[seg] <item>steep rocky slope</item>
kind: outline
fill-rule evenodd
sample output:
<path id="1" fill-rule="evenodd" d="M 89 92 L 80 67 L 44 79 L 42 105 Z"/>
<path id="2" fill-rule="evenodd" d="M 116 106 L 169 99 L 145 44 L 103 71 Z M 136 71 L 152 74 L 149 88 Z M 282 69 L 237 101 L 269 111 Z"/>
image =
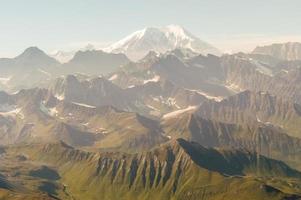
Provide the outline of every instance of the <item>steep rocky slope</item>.
<path id="1" fill-rule="evenodd" d="M 252 124 L 257 123 L 272 124 L 280 127 L 287 131 L 288 134 L 295 137 L 301 138 L 300 134 L 301 106 L 291 101 L 263 92 L 256 92 L 246 91 L 225 99 L 220 102 L 209 101 L 202 104 L 199 109 L 199 115 L 206 118 L 211 119 L 217 120 L 223 122 L 237 124 Z"/>
<path id="2" fill-rule="evenodd" d="M 243 148 L 258 152 L 261 154 L 274 159 L 282 160 L 299 169 L 301 169 L 300 157 L 301 145 L 301 140 L 290 136 L 284 131 L 271 125 L 259 124 L 247 124 L 241 125 L 230 123 L 225 123 L 212 119 L 205 119 L 195 114 L 185 113 L 174 117 L 166 118 L 162 120 L 161 124 L 165 134 L 171 138 L 184 138 L 191 141 L 194 141 L 202 145 L 209 147 L 216 147 L 234 149 L 238 149 Z"/>
<path id="3" fill-rule="evenodd" d="M 32 160 L 36 160 L 53 165 L 58 166 L 58 171 L 62 177 L 62 181 L 68 184 L 68 189 L 75 198 L 96 199 L 137 199 L 199 199 L 200 194 L 207 199 L 218 199 L 222 197 L 228 199 L 238 198 L 249 199 L 283 199 L 287 198 L 296 199 L 301 198 L 296 194 L 288 194 L 267 183 L 270 176 L 277 175 L 278 178 L 289 181 L 289 177 L 299 177 L 301 174 L 285 165 L 284 163 L 266 158 L 247 151 L 207 149 L 196 143 L 191 143 L 184 140 L 177 140 L 148 152 L 136 154 L 112 153 L 102 153 L 98 154 L 79 151 L 63 143 L 38 146 L 34 148 L 28 146 L 15 148 L 8 150 L 10 153 L 22 150 Z M 259 175 L 263 178 L 254 178 Z M 228 186 L 232 188 L 230 191 Z M 75 173 L 77 178 L 74 178 Z"/>
<path id="4" fill-rule="evenodd" d="M 88 77 L 84 78 L 79 76 L 69 75 L 66 77 L 59 78 L 50 86 L 50 90 L 58 99 L 93 106 L 113 106 L 119 109 L 140 113 L 149 116 L 160 116 L 164 114 L 175 110 L 197 105 L 206 100 L 206 96 L 196 91 L 183 88 L 184 87 L 179 87 L 167 80 L 154 80 L 152 79 L 144 81 L 144 83 L 133 87 L 122 88 L 116 85 L 109 80 L 103 77 L 90 78 Z M 112 76 L 117 76 L 116 74 Z"/>
<path id="5" fill-rule="evenodd" d="M 253 60 L 254 56 L 239 55 L 228 55 L 221 57 L 221 68 L 225 75 L 225 82 L 226 86 L 232 89 L 237 92 L 248 90 L 259 92 L 262 91 L 268 92 L 274 95 L 282 97 L 295 102 L 300 103 L 300 79 L 301 72 L 300 69 L 300 61 L 293 61 L 275 62 L 278 64 L 272 64 L 264 62 L 259 60 L 254 59 Z"/>
<path id="6" fill-rule="evenodd" d="M 33 143 L 41 143 L 62 140 L 71 145 L 82 147 L 114 149 L 123 149 L 127 151 L 137 151 L 145 148 L 148 149 L 167 140 L 163 135 L 158 122 L 147 118 L 135 113 L 131 112 L 122 111 L 110 106 L 96 107 L 78 103 L 59 100 L 53 96 L 47 90 L 39 89 L 34 89 L 30 90 L 23 90 L 16 94 L 12 95 L 3 95 L 3 101 L 5 101 L 5 97 L 13 99 L 7 103 L 1 104 L 3 107 L 0 113 L 0 128 L 1 144 L 10 144 L 26 142 Z"/>
<path id="7" fill-rule="evenodd" d="M 279 59 L 286 60 L 301 60 L 301 43 L 293 42 L 289 42 L 287 43 L 279 44 L 275 44 L 264 46 L 260 46 L 255 48 L 252 53 L 255 54 L 260 54 L 269 55 Z"/>

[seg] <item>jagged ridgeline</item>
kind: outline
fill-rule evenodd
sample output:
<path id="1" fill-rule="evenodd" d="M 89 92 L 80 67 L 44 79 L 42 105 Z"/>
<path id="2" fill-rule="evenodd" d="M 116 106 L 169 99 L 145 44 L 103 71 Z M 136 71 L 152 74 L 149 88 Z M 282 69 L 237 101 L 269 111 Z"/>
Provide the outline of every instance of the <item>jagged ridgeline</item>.
<path id="1" fill-rule="evenodd" d="M 246 91 L 225 99 L 219 102 L 213 101 L 204 102 L 195 112 L 186 112 L 178 114 L 174 116 L 167 115 L 161 122 L 165 134 L 173 138 L 185 138 L 189 140 L 197 142 L 205 146 L 211 147 L 244 148 L 254 151 L 271 158 L 282 160 L 299 169 L 300 169 L 300 150 L 301 144 L 299 128 L 300 124 L 300 108 L 299 104 L 294 103 L 267 93 Z"/>
<path id="2" fill-rule="evenodd" d="M 75 149 L 62 142 L 53 144 L 41 145 L 24 145 L 6 149 L 8 155 L 13 155 L 22 152 L 29 160 L 41 162 L 56 168 L 61 177 L 58 181 L 63 182 L 75 199 L 148 199 L 233 199 L 299 199 L 298 195 L 293 193 L 294 189 L 287 187 L 279 187 L 277 178 L 290 184 L 296 184 L 292 181 L 301 176 L 300 172 L 292 169 L 282 162 L 276 161 L 246 150 L 227 150 L 206 148 L 198 144 L 181 139 L 170 142 L 147 152 L 135 154 L 118 153 L 114 152 L 108 153 L 90 153 Z"/>
<path id="3" fill-rule="evenodd" d="M 219 50 L 194 36 L 185 29 L 176 25 L 159 28 L 146 28 L 136 32 L 103 50 L 95 50 L 91 47 L 77 52 L 58 52 L 55 56 L 63 57 L 65 53 L 68 58 L 61 63 L 36 47 L 31 47 L 15 58 L 4 58 L 0 60 L 0 199 L 10 199 L 123 200 L 149 200 L 153 199 L 166 200 L 219 200 L 223 199 L 276 200 L 300 200 L 301 190 L 300 171 L 301 165 L 301 47 L 299 43 L 274 44 L 270 46 L 258 47 L 251 53 L 221 54 Z"/>

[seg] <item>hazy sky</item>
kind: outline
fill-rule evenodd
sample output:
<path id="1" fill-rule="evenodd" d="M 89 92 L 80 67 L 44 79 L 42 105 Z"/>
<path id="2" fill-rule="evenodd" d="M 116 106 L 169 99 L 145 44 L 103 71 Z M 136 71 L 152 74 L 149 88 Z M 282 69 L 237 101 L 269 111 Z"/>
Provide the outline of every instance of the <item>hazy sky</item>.
<path id="1" fill-rule="evenodd" d="M 89 43 L 102 46 L 120 39 L 132 32 L 148 26 L 164 26 L 170 24 L 179 24 L 195 35 L 225 51 L 249 50 L 258 44 L 266 44 L 274 42 L 295 41 L 301 42 L 301 0 L 38 0 L 0 0 L 0 56 L 13 56 L 20 53 L 29 46 L 37 46 L 48 52 L 56 50 L 68 50 L 80 48 Z"/>

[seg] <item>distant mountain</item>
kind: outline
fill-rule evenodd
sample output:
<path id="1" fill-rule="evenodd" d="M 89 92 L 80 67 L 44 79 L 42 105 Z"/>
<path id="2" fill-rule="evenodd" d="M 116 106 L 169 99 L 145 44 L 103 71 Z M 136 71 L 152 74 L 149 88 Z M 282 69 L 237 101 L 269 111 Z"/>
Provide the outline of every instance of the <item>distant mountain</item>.
<path id="1" fill-rule="evenodd" d="M 66 51 L 58 50 L 53 52 L 49 55 L 51 56 L 57 60 L 62 63 L 66 63 L 70 61 L 74 56 L 77 52 L 77 50 Z M 91 44 L 89 44 L 84 47 L 79 49 L 81 51 L 90 51 L 95 50 L 95 47 Z"/>
<path id="2" fill-rule="evenodd" d="M 57 70 L 57 68 L 60 64 L 58 61 L 48 55 L 37 47 L 30 47 L 25 50 L 22 54 L 14 58 L 0 58 L 0 89 L 6 89 L 4 90 L 14 91 L 18 90 L 22 88 L 28 88 L 33 87 L 38 85 L 43 86 L 47 81 L 51 79 L 53 72 Z"/>
<path id="3" fill-rule="evenodd" d="M 58 64 L 58 62 L 53 58 L 49 56 L 44 52 L 37 47 L 29 47 L 20 55 L 15 58 L 14 59 L 15 64 L 18 65 L 22 66 L 39 67 L 44 67 Z"/>
<path id="4" fill-rule="evenodd" d="M 20 71 L 24 72 L 35 69 L 39 68 L 42 69 L 47 69 L 47 68 L 55 66 L 59 64 L 60 63 L 53 58 L 49 56 L 37 47 L 28 47 L 23 53 L 18 56 L 14 58 L 1 58 L 0 61 L 0 69 L 1 75 L 6 74 L 11 74 L 15 72 L 20 72 Z"/>
<path id="5" fill-rule="evenodd" d="M 103 51 L 99 50 L 89 50 L 85 51 L 78 51 L 70 61 L 62 65 L 63 70 L 68 74 L 78 72 L 78 73 L 82 73 L 90 75 L 98 75 L 110 73 L 116 70 L 121 66 L 128 63 L 129 61 L 127 57 L 123 54 L 119 53 L 107 53 Z"/>
<path id="6" fill-rule="evenodd" d="M 140 59 L 144 57 L 150 51 L 155 51 L 160 53 L 164 53 L 167 51 L 173 50 L 177 48 L 183 48 L 190 49 L 195 52 L 200 53 L 205 55 L 210 54 L 220 55 L 221 54 L 219 50 L 207 43 L 202 41 L 198 38 L 193 35 L 183 28 L 177 25 L 170 25 L 165 27 L 160 28 L 150 27 L 135 32 L 123 39 L 119 41 L 104 49 L 105 51 L 119 53 L 123 53 L 127 55 L 131 59 L 135 61 Z"/>
<path id="7" fill-rule="evenodd" d="M 31 47 L 27 49 L 20 55 L 14 58 L 0 58 L 0 89 L 14 92 L 23 89 L 28 89 L 34 87 L 46 87 L 52 79 L 54 79 L 63 75 L 79 73 L 90 75 L 99 75 L 111 73 L 129 62 L 129 60 L 125 55 L 121 54 L 107 53 L 102 51 L 90 50 L 77 52 L 69 62 L 61 64 L 55 59 L 49 56 L 41 50 L 36 47 Z"/>
<path id="8" fill-rule="evenodd" d="M 301 106 L 291 101 L 288 101 L 280 97 L 274 96 L 268 93 L 262 92 L 257 92 L 245 91 L 238 94 L 225 99 L 219 102 L 209 101 L 202 104 L 199 109 L 199 114 L 205 118 L 212 119 L 227 123 L 240 124 L 252 124 L 257 123 L 272 124 L 279 127 L 283 128 L 290 136 L 301 138 L 300 130 L 301 126 Z"/>
<path id="9" fill-rule="evenodd" d="M 288 43 L 278 44 L 274 44 L 266 46 L 260 46 L 255 48 L 252 53 L 255 54 L 260 54 L 269 55 L 279 59 L 286 60 L 301 60 L 301 43 L 294 42 L 290 42 Z"/>
<path id="10" fill-rule="evenodd" d="M 66 63 L 70 61 L 74 56 L 76 52 L 77 51 L 54 51 L 56 52 L 52 52 L 50 55 L 57 60 L 62 63 Z"/>

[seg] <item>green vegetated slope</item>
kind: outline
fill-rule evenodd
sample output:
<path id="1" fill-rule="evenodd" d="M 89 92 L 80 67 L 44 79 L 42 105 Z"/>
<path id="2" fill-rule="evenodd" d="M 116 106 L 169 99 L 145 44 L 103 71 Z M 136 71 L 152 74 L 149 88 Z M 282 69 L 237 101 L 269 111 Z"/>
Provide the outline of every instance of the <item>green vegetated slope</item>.
<path id="1" fill-rule="evenodd" d="M 48 195 L 44 193 L 38 191 L 34 192 L 30 192 L 19 186 L 7 180 L 1 175 L 0 176 L 0 199 L 3 200 L 54 200 L 55 198 Z"/>
<path id="2" fill-rule="evenodd" d="M 214 200 L 219 199 L 299 199 L 300 192 L 297 178 L 301 177 L 301 173 L 292 169 L 282 162 L 270 159 L 245 150 L 222 150 L 205 148 L 198 144 L 179 139 L 163 145 L 148 152 L 133 154 L 111 152 L 107 153 L 93 153 L 77 150 L 63 143 L 32 146 L 22 146 L 9 149 L 10 153 L 23 152 L 33 161 L 37 161 L 57 166 L 62 182 L 75 199 L 102 199 L 106 200 L 123 199 L 139 200 L 156 199 L 210 199 Z M 278 179 L 284 181 L 280 185 Z"/>

